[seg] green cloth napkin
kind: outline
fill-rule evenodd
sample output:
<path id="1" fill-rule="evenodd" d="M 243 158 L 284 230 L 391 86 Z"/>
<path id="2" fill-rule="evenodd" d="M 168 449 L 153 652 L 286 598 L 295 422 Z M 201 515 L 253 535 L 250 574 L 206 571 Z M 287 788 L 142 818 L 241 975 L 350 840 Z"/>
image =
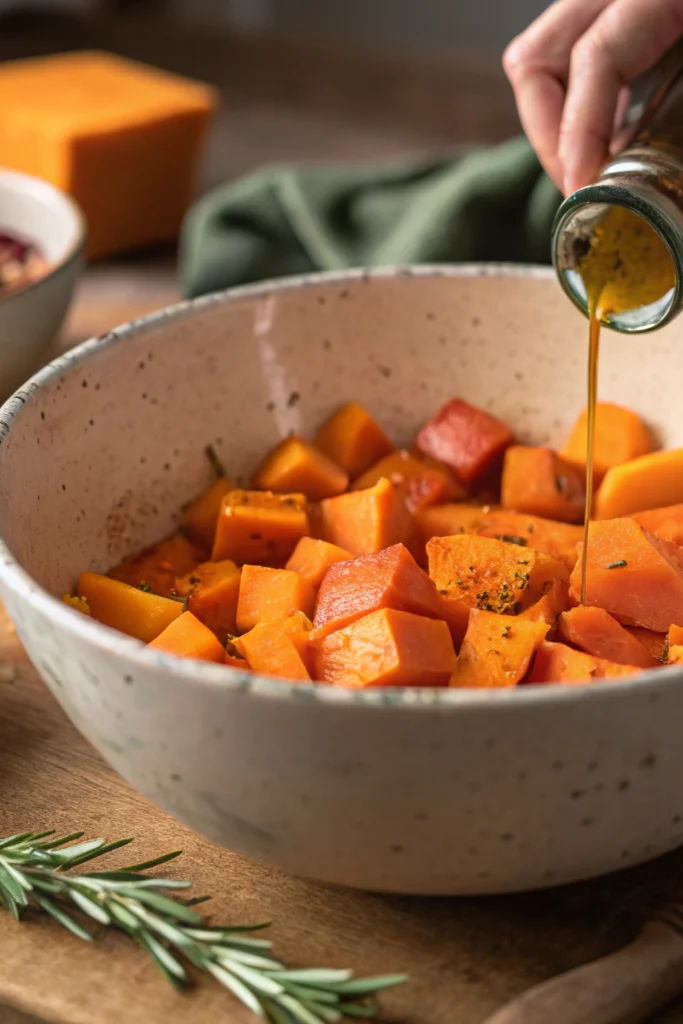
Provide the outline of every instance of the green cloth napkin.
<path id="1" fill-rule="evenodd" d="M 184 295 L 192 297 L 235 285 L 308 272 L 392 264 L 495 261 L 543 263 L 550 262 L 550 229 L 561 196 L 543 172 L 526 139 L 516 138 L 498 146 L 449 158 L 394 161 L 379 166 L 337 165 L 306 168 L 273 167 L 223 187 L 203 197 L 188 212 L 181 235 L 180 272 Z"/>

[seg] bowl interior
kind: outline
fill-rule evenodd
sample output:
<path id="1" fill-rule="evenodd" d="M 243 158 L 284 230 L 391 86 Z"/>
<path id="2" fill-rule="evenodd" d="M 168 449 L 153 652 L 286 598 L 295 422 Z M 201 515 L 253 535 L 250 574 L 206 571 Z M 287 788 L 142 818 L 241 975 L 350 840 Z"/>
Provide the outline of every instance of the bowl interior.
<path id="1" fill-rule="evenodd" d="M 48 261 L 59 264 L 77 248 L 83 239 L 84 229 L 82 217 L 74 203 L 64 194 L 47 183 L 33 177 L 10 171 L 0 170 L 0 230 L 37 244 Z"/>
<path id="2" fill-rule="evenodd" d="M 562 293 L 550 271 L 463 267 L 332 277 L 247 289 L 229 296 L 207 299 L 159 314 L 93 342 L 39 374 L 37 382 L 5 406 L 0 429 L 10 434 L 0 446 L 0 533 L 19 562 L 42 585 L 58 596 L 71 586 L 82 568 L 101 570 L 172 529 L 181 507 L 211 479 L 203 447 L 212 442 L 235 482 L 245 482 L 267 448 L 292 431 L 309 436 L 328 413 L 350 397 L 367 405 L 398 444 L 410 444 L 418 426 L 445 400 L 457 394 L 498 414 L 527 442 L 560 444 L 586 397 L 587 324 Z M 666 445 L 683 440 L 683 413 L 674 361 L 683 328 L 682 321 L 644 339 L 605 333 L 600 371 L 600 396 L 632 407 L 642 413 Z"/>

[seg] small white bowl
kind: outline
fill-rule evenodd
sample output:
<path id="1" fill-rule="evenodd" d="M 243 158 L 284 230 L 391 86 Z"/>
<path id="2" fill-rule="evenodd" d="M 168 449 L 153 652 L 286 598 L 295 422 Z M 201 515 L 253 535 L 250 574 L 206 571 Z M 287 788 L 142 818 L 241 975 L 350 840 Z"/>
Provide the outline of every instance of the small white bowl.
<path id="1" fill-rule="evenodd" d="M 67 313 L 82 265 L 86 230 L 84 217 L 75 203 L 66 195 L 43 180 L 0 168 L 0 231 L 35 244 L 50 264 L 48 272 L 26 286 L 4 296 L 0 289 L 0 397 L 7 397 L 40 366 L 48 348 L 58 332 Z"/>

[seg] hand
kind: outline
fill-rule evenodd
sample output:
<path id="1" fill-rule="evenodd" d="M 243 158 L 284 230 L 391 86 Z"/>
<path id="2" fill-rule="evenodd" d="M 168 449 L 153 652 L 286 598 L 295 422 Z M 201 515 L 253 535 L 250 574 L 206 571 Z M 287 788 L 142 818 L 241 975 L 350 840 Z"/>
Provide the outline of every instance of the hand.
<path id="1" fill-rule="evenodd" d="M 683 35 L 683 0 L 557 0 L 526 30 L 508 46 L 502 62 L 514 91 L 520 117 L 525 131 L 547 173 L 566 195 L 593 181 L 609 154 L 615 125 L 628 104 L 628 84 L 645 72 Z"/>

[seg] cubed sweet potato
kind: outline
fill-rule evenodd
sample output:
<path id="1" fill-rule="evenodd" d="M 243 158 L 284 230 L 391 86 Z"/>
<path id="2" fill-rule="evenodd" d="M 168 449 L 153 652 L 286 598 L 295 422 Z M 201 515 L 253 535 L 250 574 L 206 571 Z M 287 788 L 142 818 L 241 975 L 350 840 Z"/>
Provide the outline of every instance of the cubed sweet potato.
<path id="1" fill-rule="evenodd" d="M 456 398 L 446 403 L 422 429 L 418 435 L 416 445 L 423 453 L 443 462 L 452 468 L 463 483 L 467 485 L 480 477 L 492 461 L 513 442 L 513 433 L 503 422 L 485 411 Z"/>
<path id="2" fill-rule="evenodd" d="M 501 504 L 506 509 L 564 522 L 575 523 L 582 521 L 585 503 L 585 474 L 549 448 L 515 445 L 506 449 L 503 467 L 501 494 Z"/>
<path id="3" fill-rule="evenodd" d="M 653 667 L 658 663 L 644 644 L 635 636 L 630 633 L 605 609 L 586 605 L 580 605 L 560 614 L 558 626 L 558 639 L 596 657 L 620 664 L 646 668 Z"/>
<path id="4" fill-rule="evenodd" d="M 189 611 L 182 614 L 166 627 L 148 646 L 183 658 L 188 658 L 220 663 L 225 662 L 225 650 L 212 631 Z"/>
<path id="5" fill-rule="evenodd" d="M 358 477 L 384 456 L 391 452 L 394 446 L 376 422 L 362 406 L 352 401 L 342 406 L 320 429 L 314 440 L 314 445 L 347 473 L 352 480 Z"/>
<path id="6" fill-rule="evenodd" d="M 101 623 L 146 643 L 151 642 L 172 622 L 182 614 L 184 609 L 181 601 L 166 598 L 99 574 L 84 571 L 78 579 L 77 596 L 87 602 L 92 617 Z"/>
<path id="7" fill-rule="evenodd" d="M 535 621 L 473 609 L 450 685 L 459 688 L 498 688 L 515 686 L 522 680 L 527 671 L 534 652 L 548 632 L 548 624 L 541 620 Z"/>
<path id="8" fill-rule="evenodd" d="M 364 490 L 351 492 L 321 501 L 321 530 L 325 540 L 351 552 L 356 556 L 380 551 L 397 543 L 405 543 L 410 539 L 412 532 L 412 518 L 406 506 L 402 491 L 385 478 L 381 478 L 376 485 Z"/>
<path id="9" fill-rule="evenodd" d="M 427 457 L 419 458 L 404 449 L 387 455 L 352 483 L 352 490 L 362 490 L 373 486 L 383 477 L 388 479 L 402 491 L 409 511 L 414 512 L 419 508 L 439 503 L 465 499 L 466 491 L 447 466 Z"/>
<path id="10" fill-rule="evenodd" d="M 291 570 L 270 568 L 261 566 L 245 565 L 242 570 L 240 582 L 236 616 L 237 631 L 243 632 L 251 629 L 259 623 L 271 623 L 284 619 L 298 611 L 311 618 L 315 604 L 315 589 L 297 573 Z"/>
<path id="11" fill-rule="evenodd" d="M 667 633 L 657 632 L 637 626 L 625 626 L 628 632 L 639 640 L 645 646 L 656 662 L 661 663 L 666 660 L 666 652 L 668 645 L 668 638 Z"/>
<path id="12" fill-rule="evenodd" d="M 302 493 L 308 500 L 316 501 L 341 494 L 346 490 L 349 482 L 348 474 L 323 453 L 300 437 L 292 436 L 282 441 L 262 462 L 253 479 L 252 487 L 277 493 Z"/>
<path id="13" fill-rule="evenodd" d="M 671 541 L 679 545 L 683 545 L 683 502 L 679 504 L 646 510 L 630 515 L 642 528 L 664 540 Z"/>
<path id="14" fill-rule="evenodd" d="M 230 558 L 239 564 L 248 562 L 274 566 L 284 565 L 300 538 L 309 534 L 306 500 L 301 494 L 275 495 L 270 492 L 234 490 L 224 495 L 216 528 L 212 557 L 213 562 Z"/>
<path id="15" fill-rule="evenodd" d="M 667 635 L 668 647 L 683 645 L 683 627 L 678 625 L 671 625 Z"/>
<path id="16" fill-rule="evenodd" d="M 659 632 L 665 632 L 672 623 L 683 625 L 683 555 L 677 546 L 646 532 L 632 519 L 624 518 L 590 523 L 586 583 L 586 603 L 608 610 L 624 624 L 637 625 Z M 581 544 L 579 559 L 571 577 L 571 595 L 578 602 L 580 594 L 583 553 Z"/>
<path id="17" fill-rule="evenodd" d="M 668 648 L 666 664 L 683 664 L 683 645 L 673 645 Z"/>
<path id="18" fill-rule="evenodd" d="M 183 509 L 182 522 L 185 533 L 195 542 L 208 552 L 212 549 L 219 514 L 223 498 L 233 487 L 232 483 L 226 477 L 220 477 L 209 485 L 205 491 Z"/>
<path id="19" fill-rule="evenodd" d="M 285 568 L 296 572 L 317 591 L 329 568 L 338 562 L 351 560 L 354 556 L 349 552 L 331 543 L 310 537 L 305 537 L 300 540 L 286 564 Z"/>
<path id="20" fill-rule="evenodd" d="M 314 621 L 313 640 L 318 640 L 383 607 L 406 612 L 425 617 L 442 618 L 444 613 L 435 585 L 419 567 L 406 548 L 399 543 L 378 553 L 359 557 L 351 561 L 343 561 L 331 566 L 320 587 Z"/>
<path id="21" fill-rule="evenodd" d="M 552 630 L 556 625 L 559 615 L 570 607 L 569 589 L 568 582 L 563 579 L 556 580 L 540 598 L 520 613 L 521 618 L 533 621 L 545 621 Z"/>
<path id="22" fill-rule="evenodd" d="M 594 448 L 594 477 L 599 481 L 610 468 L 651 452 L 656 446 L 650 431 L 637 414 L 616 404 L 607 402 L 598 402 L 596 406 Z M 560 452 L 566 459 L 585 471 L 587 448 L 587 411 L 585 408 L 579 416 L 566 446 Z"/>
<path id="23" fill-rule="evenodd" d="M 216 635 L 234 634 L 236 627 L 236 612 L 240 581 L 240 570 L 232 560 L 223 560 L 216 562 L 207 562 L 199 564 L 193 571 L 177 580 L 176 589 L 179 596 L 187 598 L 189 610 Z"/>
<path id="24" fill-rule="evenodd" d="M 167 597 L 174 595 L 176 578 L 185 575 L 194 569 L 201 559 L 203 553 L 182 534 L 178 533 L 171 537 L 145 550 L 138 555 L 123 562 L 109 571 L 108 575 L 112 578 L 136 587 L 148 588 L 152 593 Z"/>
<path id="25" fill-rule="evenodd" d="M 316 663 L 316 677 L 325 682 L 355 688 L 378 686 L 417 686 L 434 687 L 447 686 L 455 664 L 455 654 L 449 630 L 445 622 L 389 608 L 382 608 L 357 620 L 344 628 L 327 636 L 319 647 Z"/>
<path id="26" fill-rule="evenodd" d="M 683 448 L 652 453 L 611 468 L 606 472 L 596 496 L 594 514 L 595 519 L 612 519 L 683 502 Z"/>
<path id="27" fill-rule="evenodd" d="M 535 653 L 531 669 L 524 681 L 530 684 L 547 684 L 552 683 L 575 684 L 588 684 L 598 680 L 623 678 L 637 674 L 643 671 L 642 667 L 618 664 L 597 658 L 584 652 L 573 649 L 562 643 L 543 641 Z"/>
<path id="28" fill-rule="evenodd" d="M 310 624 L 302 614 L 295 614 L 274 622 L 257 624 L 248 632 L 234 641 L 235 647 L 246 659 L 252 671 L 283 678 L 298 680 L 310 680 L 309 666 L 311 655 L 309 644 Z"/>

